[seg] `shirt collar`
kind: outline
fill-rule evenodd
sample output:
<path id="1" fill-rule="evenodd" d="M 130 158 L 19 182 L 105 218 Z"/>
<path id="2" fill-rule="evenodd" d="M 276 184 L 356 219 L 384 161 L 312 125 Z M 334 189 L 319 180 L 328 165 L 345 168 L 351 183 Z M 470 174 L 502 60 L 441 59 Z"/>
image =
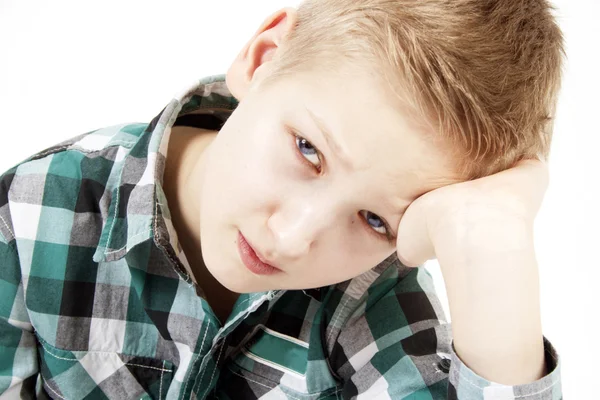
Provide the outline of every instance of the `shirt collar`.
<path id="1" fill-rule="evenodd" d="M 94 258 L 96 262 L 121 260 L 135 246 L 152 238 L 156 244 L 164 246 L 169 244 L 175 256 L 179 256 L 181 249 L 174 229 L 162 187 L 162 182 L 171 129 L 179 117 L 197 114 L 210 114 L 219 119 L 224 123 L 237 106 L 238 102 L 228 89 L 225 80 L 225 75 L 217 75 L 204 78 L 190 85 L 172 99 L 158 115 L 153 118 L 136 142 L 129 147 L 122 160 L 116 160 L 120 168 L 116 182 L 113 186 L 108 213 L 104 221 L 102 233 Z"/>

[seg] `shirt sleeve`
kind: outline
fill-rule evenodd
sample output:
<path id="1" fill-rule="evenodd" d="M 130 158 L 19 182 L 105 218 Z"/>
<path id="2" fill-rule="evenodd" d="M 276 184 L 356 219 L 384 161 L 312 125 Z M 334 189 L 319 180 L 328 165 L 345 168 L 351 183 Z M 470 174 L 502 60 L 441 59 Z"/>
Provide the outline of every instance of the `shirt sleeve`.
<path id="1" fill-rule="evenodd" d="M 486 380 L 467 367 L 457 355 L 453 346 L 451 323 L 446 322 L 443 310 L 433 287 L 430 274 L 419 267 L 398 282 L 395 287 L 370 304 L 371 298 L 360 308 L 352 312 L 352 317 L 347 320 L 332 348 L 329 359 L 331 369 L 342 383 L 341 398 L 346 399 L 391 399 L 474 400 L 562 400 L 559 359 L 556 350 L 544 336 L 545 355 L 548 374 L 535 382 L 514 386 L 503 385 Z"/>
<path id="2" fill-rule="evenodd" d="M 19 258 L 15 245 L 13 230 L 10 225 L 10 217 L 6 200 L 8 188 L 0 178 L 0 398 L 35 398 L 38 370 L 36 343 L 32 328 L 25 305 Z"/>
<path id="3" fill-rule="evenodd" d="M 484 379 L 465 365 L 455 351 L 453 342 L 451 346 L 451 364 L 449 375 L 448 398 L 453 399 L 510 400 L 514 399 L 539 400 L 562 400 L 561 375 L 561 362 L 556 350 L 549 340 L 544 336 L 543 341 L 547 375 L 534 382 L 513 386 L 500 384 Z"/>

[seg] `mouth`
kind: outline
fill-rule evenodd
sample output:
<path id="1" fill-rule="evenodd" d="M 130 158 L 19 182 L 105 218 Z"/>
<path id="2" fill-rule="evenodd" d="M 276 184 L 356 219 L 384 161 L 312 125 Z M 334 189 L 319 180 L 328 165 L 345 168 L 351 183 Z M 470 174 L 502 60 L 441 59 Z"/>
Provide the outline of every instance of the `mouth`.
<path id="1" fill-rule="evenodd" d="M 271 275 L 282 271 L 274 266 L 262 261 L 261 258 L 250 244 L 245 238 L 242 233 L 238 231 L 238 250 L 242 261 L 248 270 L 257 275 Z"/>

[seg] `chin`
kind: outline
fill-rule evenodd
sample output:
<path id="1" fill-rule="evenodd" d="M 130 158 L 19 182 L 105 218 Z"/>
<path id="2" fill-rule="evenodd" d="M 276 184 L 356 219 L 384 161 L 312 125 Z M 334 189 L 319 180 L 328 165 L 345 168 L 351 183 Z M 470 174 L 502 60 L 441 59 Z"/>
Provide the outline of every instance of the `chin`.
<path id="1" fill-rule="evenodd" d="M 277 289 L 263 283 L 249 284 L 248 279 L 232 279 L 228 277 L 230 279 L 218 280 L 224 287 L 233 292 L 241 294 L 244 293 L 251 293 L 267 291 Z"/>
<path id="2" fill-rule="evenodd" d="M 224 260 L 218 260 L 213 263 L 206 263 L 207 269 L 216 280 L 227 289 L 235 293 L 249 293 L 270 290 L 264 286 L 266 286 L 264 282 L 256 282 L 257 278 L 247 271 L 243 265 L 244 264 L 236 265 L 235 263 L 232 265 L 231 261 L 227 262 Z M 222 268 L 223 265 L 228 265 L 228 268 Z M 215 264 L 222 267 L 214 268 Z"/>

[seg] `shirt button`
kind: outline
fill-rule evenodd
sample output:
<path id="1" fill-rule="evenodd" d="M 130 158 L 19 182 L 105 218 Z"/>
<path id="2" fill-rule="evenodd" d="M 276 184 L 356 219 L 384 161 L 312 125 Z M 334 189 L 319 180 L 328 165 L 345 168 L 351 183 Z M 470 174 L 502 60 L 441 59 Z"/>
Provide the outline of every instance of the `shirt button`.
<path id="1" fill-rule="evenodd" d="M 444 372 L 444 373 L 448 373 L 450 369 L 451 361 L 449 358 L 443 358 L 438 364 L 438 368 Z"/>

